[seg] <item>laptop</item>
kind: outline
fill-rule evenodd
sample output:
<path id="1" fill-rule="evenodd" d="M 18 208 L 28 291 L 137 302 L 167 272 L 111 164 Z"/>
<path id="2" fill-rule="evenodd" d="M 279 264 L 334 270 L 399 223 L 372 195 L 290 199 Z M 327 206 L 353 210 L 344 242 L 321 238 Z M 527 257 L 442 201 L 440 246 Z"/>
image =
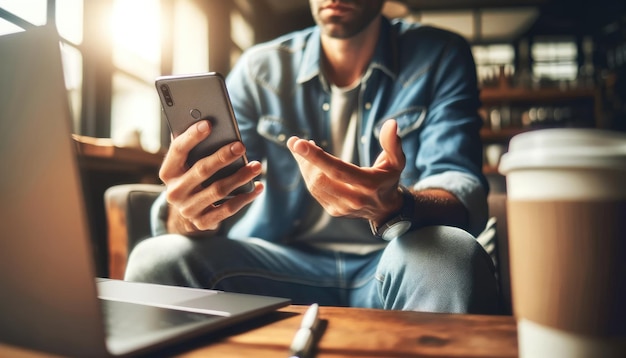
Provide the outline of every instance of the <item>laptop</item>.
<path id="1" fill-rule="evenodd" d="M 95 264 L 74 144 L 71 138 L 71 117 L 63 75 L 61 53 L 57 34 L 53 27 L 42 27 L 0 37 L 0 166 L 0 228 L 2 235 L 0 242 L 0 340 L 3 344 L 65 356 L 125 356 L 147 353 L 273 311 L 290 303 L 288 299 L 95 278 Z"/>

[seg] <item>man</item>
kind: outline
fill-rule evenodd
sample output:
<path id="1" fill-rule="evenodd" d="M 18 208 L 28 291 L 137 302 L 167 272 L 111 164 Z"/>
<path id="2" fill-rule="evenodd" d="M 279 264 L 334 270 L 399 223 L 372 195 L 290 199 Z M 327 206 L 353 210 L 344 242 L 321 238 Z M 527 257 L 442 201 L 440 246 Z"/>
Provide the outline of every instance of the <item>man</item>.
<path id="1" fill-rule="evenodd" d="M 159 173 L 167 189 L 154 206 L 155 237 L 142 242 L 130 255 L 126 279 L 288 297 L 295 303 L 449 312 L 495 312 L 497 308 L 497 287 L 490 258 L 474 238 L 485 225 L 487 184 L 482 174 L 482 151 L 475 66 L 467 43 L 459 36 L 436 29 L 403 22 L 390 22 L 380 14 L 385 0 L 309 0 L 316 26 L 248 49 L 228 76 L 227 83 L 242 136 L 242 143 L 231 143 L 187 169 L 184 162 L 190 149 L 211 133 L 211 124 L 201 120 L 173 141 Z M 199 185 L 208 177 L 246 152 L 251 162 L 234 175 L 205 188 Z M 252 192 L 234 197 L 220 205 L 213 205 L 241 184 L 262 175 Z M 225 235 L 219 230 L 222 222 L 252 202 L 245 214 Z"/>

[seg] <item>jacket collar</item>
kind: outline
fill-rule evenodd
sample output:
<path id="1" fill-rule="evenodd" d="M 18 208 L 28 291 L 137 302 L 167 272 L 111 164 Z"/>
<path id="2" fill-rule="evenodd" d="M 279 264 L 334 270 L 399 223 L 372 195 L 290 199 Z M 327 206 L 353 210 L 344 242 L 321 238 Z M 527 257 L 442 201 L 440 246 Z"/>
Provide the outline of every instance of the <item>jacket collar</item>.
<path id="1" fill-rule="evenodd" d="M 366 73 L 378 69 L 389 76 L 395 79 L 398 69 L 398 40 L 396 34 L 396 30 L 387 18 L 382 17 L 379 40 L 378 41 L 370 64 Z M 307 44 L 304 48 L 304 52 L 297 78 L 297 82 L 301 84 L 311 80 L 316 77 L 321 77 L 321 35 L 319 27 L 315 26 L 310 34 Z"/>

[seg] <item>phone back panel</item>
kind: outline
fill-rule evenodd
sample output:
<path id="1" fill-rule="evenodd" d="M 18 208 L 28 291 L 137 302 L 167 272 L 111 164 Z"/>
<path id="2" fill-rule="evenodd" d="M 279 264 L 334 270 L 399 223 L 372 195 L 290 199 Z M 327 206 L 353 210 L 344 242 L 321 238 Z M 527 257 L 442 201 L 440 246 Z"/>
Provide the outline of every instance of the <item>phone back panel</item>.
<path id="1" fill-rule="evenodd" d="M 183 133 L 193 124 L 201 120 L 209 120 L 212 125 L 212 131 L 208 138 L 191 150 L 187 162 L 190 168 L 196 161 L 213 153 L 220 148 L 230 143 L 241 140 L 234 113 L 232 108 L 223 76 L 217 73 L 212 73 L 192 75 L 159 77 L 155 82 L 161 101 L 164 113 L 171 131 L 175 137 Z M 219 171 L 204 183 L 205 187 L 215 181 L 231 175 L 248 162 L 244 156 L 234 163 Z M 254 188 L 251 182 L 231 194 L 249 192 Z"/>

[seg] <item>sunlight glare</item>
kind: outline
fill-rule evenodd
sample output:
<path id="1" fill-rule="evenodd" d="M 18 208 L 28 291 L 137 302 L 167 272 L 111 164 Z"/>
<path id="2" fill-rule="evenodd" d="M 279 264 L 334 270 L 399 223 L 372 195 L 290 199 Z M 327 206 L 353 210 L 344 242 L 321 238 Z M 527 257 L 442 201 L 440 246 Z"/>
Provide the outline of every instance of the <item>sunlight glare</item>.
<path id="1" fill-rule="evenodd" d="M 81 44 L 83 40 L 83 15 L 84 13 L 83 0 L 57 0 L 56 5 L 56 24 L 59 34 L 64 38 L 76 44 Z"/>
<path id="2" fill-rule="evenodd" d="M 209 67 L 208 46 L 208 22 L 200 7 L 194 2 L 190 0 L 180 0 L 175 3 L 173 54 L 173 73 L 188 73 L 207 72 Z"/>
<path id="3" fill-rule="evenodd" d="M 16 25 L 1 18 L 0 19 L 0 36 L 3 35 L 19 32 L 23 31 L 25 30 Z"/>
<path id="4" fill-rule="evenodd" d="M 160 21 L 160 0 L 135 0 L 131 1 L 121 0 L 115 0 L 111 18 L 111 32 L 113 36 L 113 45 L 115 50 L 132 53 L 133 55 L 153 63 L 158 62 L 160 57 L 160 40 L 161 36 Z"/>
<path id="5" fill-rule="evenodd" d="M 47 0 L 30 0 L 26 1 L 22 0 L 0 0 L 0 8 L 13 14 L 14 14 L 32 24 L 38 26 L 47 24 Z"/>

